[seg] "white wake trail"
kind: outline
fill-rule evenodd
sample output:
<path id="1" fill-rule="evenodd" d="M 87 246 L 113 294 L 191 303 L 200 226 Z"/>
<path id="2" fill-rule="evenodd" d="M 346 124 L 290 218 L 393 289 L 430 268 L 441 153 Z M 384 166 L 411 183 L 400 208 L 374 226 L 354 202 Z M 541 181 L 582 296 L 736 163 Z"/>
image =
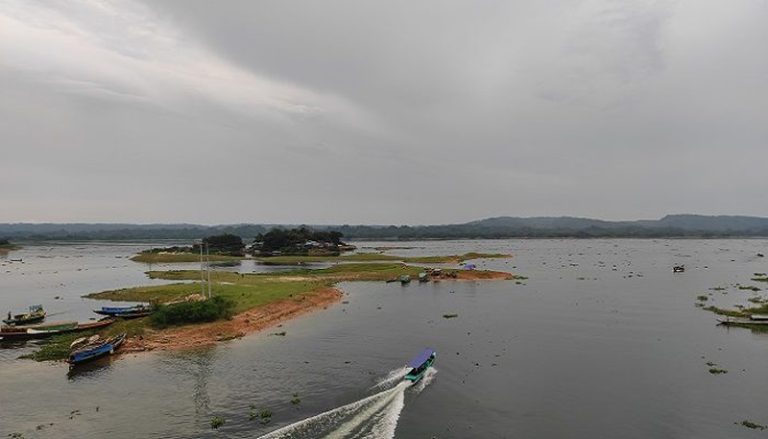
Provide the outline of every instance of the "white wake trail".
<path id="1" fill-rule="evenodd" d="M 410 368 L 399 368 L 391 371 L 372 388 L 380 388 L 394 386 L 367 397 L 302 420 L 263 435 L 258 439 L 314 438 L 339 439 L 352 438 L 375 439 L 390 439 L 394 438 L 396 428 L 402 411 L 405 405 L 405 392 L 409 389 L 418 394 L 433 380 L 437 371 L 432 368 L 428 369 L 422 379 L 415 385 L 402 379 Z"/>

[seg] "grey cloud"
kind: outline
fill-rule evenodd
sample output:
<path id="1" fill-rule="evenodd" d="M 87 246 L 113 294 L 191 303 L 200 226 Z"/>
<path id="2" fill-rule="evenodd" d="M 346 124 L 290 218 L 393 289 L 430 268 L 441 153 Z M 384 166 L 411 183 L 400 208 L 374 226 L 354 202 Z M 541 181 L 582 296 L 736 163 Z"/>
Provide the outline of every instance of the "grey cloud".
<path id="1" fill-rule="evenodd" d="M 0 127 L 4 135 L 0 184 L 10 190 L 0 220 L 250 222 L 446 223 L 493 215 L 569 214 L 610 218 L 649 218 L 676 212 L 768 215 L 760 193 L 768 182 L 761 163 L 768 159 L 768 87 L 768 6 L 762 1 L 650 1 L 518 2 L 470 1 L 320 2 L 167 0 L 147 3 L 115 2 L 100 8 L 88 3 L 38 3 L 31 12 L 23 1 L 0 10 L 0 17 L 36 17 L 36 27 L 14 26 L 28 46 L 0 45 L 10 56 L 0 58 Z M 61 44 L 62 53 L 47 53 L 34 43 L 57 36 L 50 29 L 76 33 L 80 45 Z"/>

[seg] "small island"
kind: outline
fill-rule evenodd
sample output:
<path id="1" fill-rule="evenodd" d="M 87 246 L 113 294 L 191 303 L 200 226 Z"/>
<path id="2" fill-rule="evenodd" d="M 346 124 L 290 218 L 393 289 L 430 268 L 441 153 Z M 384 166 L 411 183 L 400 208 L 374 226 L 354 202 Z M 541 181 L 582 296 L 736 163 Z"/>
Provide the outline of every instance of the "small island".
<path id="1" fill-rule="evenodd" d="M 5 238 L 0 238 L 0 252 L 7 252 L 21 249 L 21 246 L 12 243 L 9 239 Z"/>
<path id="2" fill-rule="evenodd" d="M 133 258 L 140 262 L 200 262 L 200 250 L 208 261 L 235 261 L 245 258 L 254 258 L 263 263 L 278 265 L 301 265 L 305 263 L 335 261 L 331 267 L 313 269 L 300 267 L 285 271 L 265 273 L 242 273 L 220 270 L 202 274 L 199 269 L 177 270 L 149 270 L 147 277 L 177 282 L 163 285 L 143 286 L 92 293 L 84 296 L 91 299 L 150 303 L 153 309 L 151 316 L 128 320 L 120 320 L 98 333 L 104 337 L 124 333 L 128 336 L 120 353 L 180 349 L 204 346 L 241 337 L 251 332 L 258 331 L 305 313 L 324 308 L 341 300 L 343 293 L 335 286 L 342 281 L 391 281 L 406 277 L 418 278 L 422 281 L 468 281 L 525 279 L 507 272 L 479 270 L 470 264 L 462 268 L 444 268 L 433 270 L 412 264 L 457 264 L 470 259 L 512 257 L 500 254 L 468 253 L 461 255 L 407 257 L 377 253 L 341 253 L 352 247 L 341 241 L 341 234 L 318 235 L 304 228 L 288 231 L 270 232 L 256 239 L 247 247 L 239 236 L 219 235 L 205 238 L 200 243 L 187 247 L 170 247 L 145 251 Z M 80 335 L 64 334 L 54 337 L 29 357 L 40 361 L 66 358 L 69 344 Z"/>

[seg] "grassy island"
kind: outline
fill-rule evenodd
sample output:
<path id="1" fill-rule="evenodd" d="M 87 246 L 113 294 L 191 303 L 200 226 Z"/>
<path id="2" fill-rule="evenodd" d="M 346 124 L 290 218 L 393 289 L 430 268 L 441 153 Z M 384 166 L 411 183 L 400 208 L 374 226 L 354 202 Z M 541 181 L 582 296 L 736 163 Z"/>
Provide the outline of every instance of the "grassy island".
<path id="1" fill-rule="evenodd" d="M 301 314 L 325 307 L 340 300 L 343 294 L 334 286 L 343 281 L 382 281 L 395 279 L 402 275 L 417 276 L 425 268 L 397 262 L 343 262 L 325 269 L 297 269 L 283 272 L 250 274 L 244 274 L 227 271 L 215 271 L 211 273 L 211 290 L 219 309 L 226 308 L 218 321 L 186 319 L 176 307 L 189 307 L 182 312 L 207 315 L 202 309 L 208 301 L 195 304 L 185 300 L 195 296 L 200 299 L 200 271 L 194 270 L 148 271 L 149 278 L 179 281 L 175 283 L 119 289 L 89 294 L 83 297 L 103 300 L 151 302 L 161 308 L 151 317 L 117 322 L 101 333 L 105 336 L 128 331 L 129 337 L 121 351 L 130 352 L 198 347 L 241 337 L 250 332 L 260 330 Z M 514 280 L 516 276 L 505 272 L 478 270 L 461 270 L 443 269 L 441 280 Z M 70 344 L 75 337 L 65 335 L 53 338 L 38 351 L 28 356 L 39 361 L 65 358 Z M 160 313 L 164 314 L 162 319 L 155 318 Z M 456 257 L 438 257 L 442 260 Z"/>
<path id="2" fill-rule="evenodd" d="M 333 262 L 380 262 L 395 261 L 408 263 L 439 264 L 437 263 L 456 264 L 475 259 L 502 258 L 510 258 L 510 255 L 471 252 L 460 255 L 428 256 L 409 257 L 385 254 L 380 252 L 367 252 L 341 255 L 297 255 L 263 256 L 251 257 L 264 265 L 301 265 L 310 263 Z M 146 263 L 174 263 L 199 262 L 200 258 L 199 254 L 191 252 L 158 252 L 146 251 L 132 257 L 131 261 Z M 237 256 L 217 254 L 210 254 L 209 261 L 235 261 L 246 259 L 246 256 Z"/>
<path id="3" fill-rule="evenodd" d="M 0 252 L 7 252 L 9 251 L 21 249 L 21 246 L 12 243 L 7 239 L 0 239 Z"/>

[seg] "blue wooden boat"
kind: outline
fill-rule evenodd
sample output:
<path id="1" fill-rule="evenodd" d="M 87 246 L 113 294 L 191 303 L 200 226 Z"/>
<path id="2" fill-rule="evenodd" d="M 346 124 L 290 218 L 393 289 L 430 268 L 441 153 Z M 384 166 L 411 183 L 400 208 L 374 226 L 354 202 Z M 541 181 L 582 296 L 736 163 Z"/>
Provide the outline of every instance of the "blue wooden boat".
<path id="1" fill-rule="evenodd" d="M 412 369 L 405 375 L 404 379 L 410 381 L 415 384 L 417 382 L 422 379 L 427 370 L 433 365 L 436 357 L 436 352 L 432 349 L 428 348 L 408 363 L 408 366 Z"/>
<path id="2" fill-rule="evenodd" d="M 98 358 L 109 354 L 113 354 L 125 340 L 126 332 L 102 341 L 98 335 L 87 338 L 79 339 L 72 343 L 71 348 L 72 349 L 68 358 L 67 362 L 72 366 Z"/>
<path id="3" fill-rule="evenodd" d="M 138 305 L 117 307 L 103 307 L 97 310 L 92 310 L 97 314 L 115 317 L 130 318 L 142 317 L 151 314 L 151 307 L 141 304 Z"/>

